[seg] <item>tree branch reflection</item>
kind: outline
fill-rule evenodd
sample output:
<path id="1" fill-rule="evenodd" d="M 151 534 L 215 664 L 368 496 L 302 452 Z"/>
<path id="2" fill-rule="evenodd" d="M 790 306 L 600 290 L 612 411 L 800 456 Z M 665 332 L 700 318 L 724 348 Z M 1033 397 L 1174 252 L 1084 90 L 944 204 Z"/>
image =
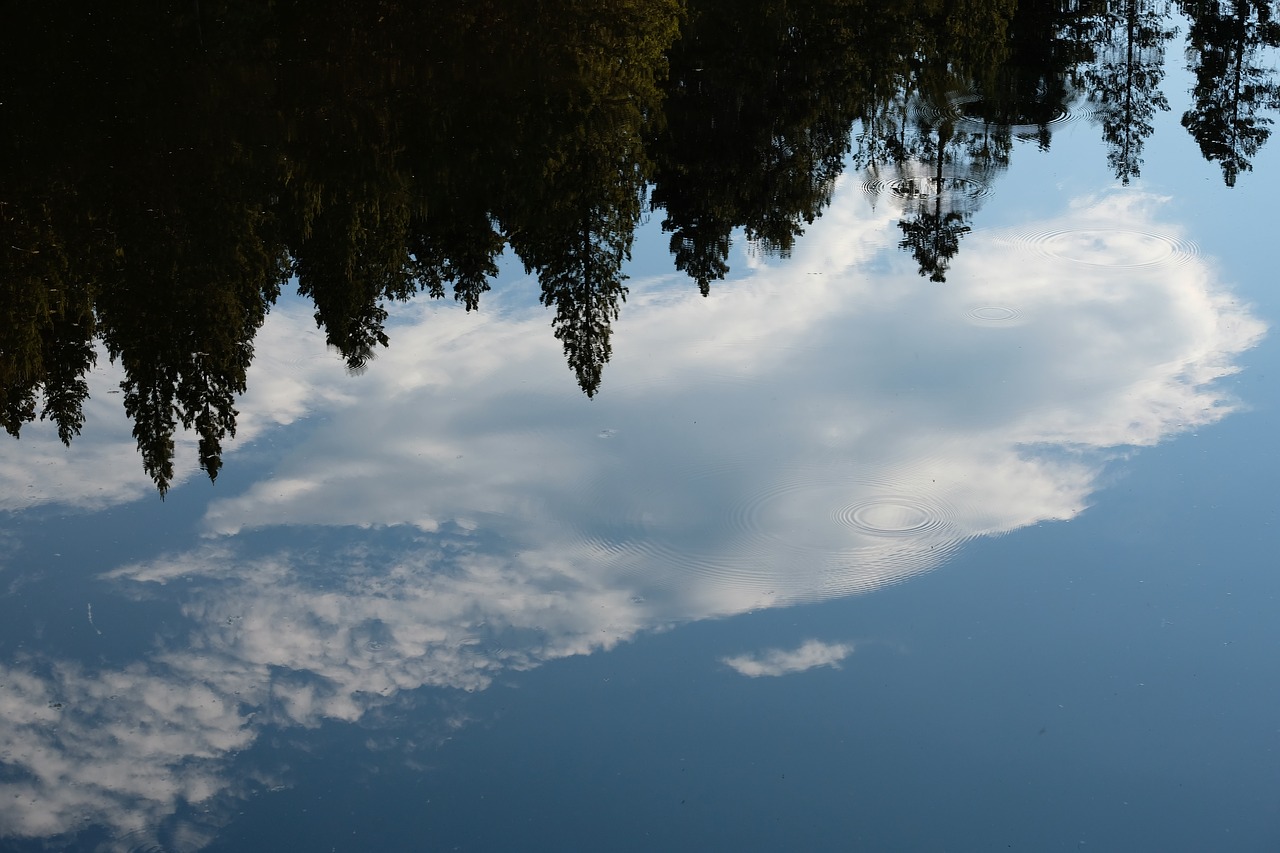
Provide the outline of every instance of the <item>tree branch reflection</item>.
<path id="1" fill-rule="evenodd" d="M 328 343 L 358 373 L 388 341 L 388 306 L 423 292 L 476 310 L 508 249 L 537 278 L 554 333 L 583 392 L 595 396 L 612 352 L 612 327 L 627 296 L 625 268 L 636 229 L 649 211 L 660 211 L 674 261 L 705 294 L 727 274 L 735 234 L 767 254 L 786 255 L 830 203 L 835 181 L 849 164 L 872 173 L 900 209 L 900 242 L 926 278 L 943 284 L 981 205 L 1021 139 L 1049 149 L 1055 124 L 1084 104 L 1100 127 L 1108 163 L 1122 184 L 1140 177 L 1143 147 L 1167 102 L 1160 88 L 1175 11 L 1146 0 L 1016 4 L 1008 0 L 890 4 L 858 0 L 687 0 L 441 2 L 426 10 L 392 0 L 364 6 L 213 1 L 190 7 L 143 3 L 112 12 L 83 1 L 51 10 L 23 3 L 1 37 L 0 114 L 6 152 L 0 168 L 0 424 L 15 437 L 36 418 L 53 422 L 64 444 L 80 433 L 97 346 L 123 368 L 122 397 L 144 468 L 163 495 L 174 478 L 175 435 L 181 429 L 197 434 L 199 466 L 214 480 L 236 421 L 258 330 L 286 284 L 295 279 Z M 1263 54 L 1280 44 L 1280 29 L 1266 3 L 1183 1 L 1195 89 L 1182 123 L 1231 187 L 1267 140 L 1280 90 Z"/>

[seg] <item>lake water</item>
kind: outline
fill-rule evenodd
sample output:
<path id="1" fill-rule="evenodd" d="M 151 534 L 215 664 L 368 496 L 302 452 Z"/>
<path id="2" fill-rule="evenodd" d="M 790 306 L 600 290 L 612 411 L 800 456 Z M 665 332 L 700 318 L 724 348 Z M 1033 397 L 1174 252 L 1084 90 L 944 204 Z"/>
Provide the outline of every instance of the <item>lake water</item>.
<path id="1" fill-rule="evenodd" d="M 1087 76 L 1047 116 L 1002 124 L 1010 148 L 997 161 L 974 159 L 972 141 L 990 132 L 969 89 L 904 106 L 917 154 L 886 160 L 868 156 L 869 124 L 855 122 L 815 218 L 785 251 L 737 227 L 708 295 L 674 266 L 661 208 L 640 218 L 597 387 L 575 375 L 532 273 L 509 247 L 476 310 L 424 294 L 385 302 L 388 345 L 354 372 L 315 322 L 315 301 L 287 286 L 262 323 L 214 484 L 201 473 L 194 435 L 178 429 L 174 471 L 163 500 L 140 458 L 122 392 L 127 367 L 104 346 L 88 377 L 84 432 L 64 447 L 53 424 L 36 420 L 0 447 L 0 845 L 4 850 L 1280 850 L 1280 501 L 1280 353 L 1268 330 L 1280 315 L 1274 255 L 1280 144 L 1263 144 L 1229 185 L 1184 125 L 1198 83 L 1184 49 L 1191 18 L 1170 9 L 1158 81 L 1169 107 L 1153 109 L 1139 159 L 1112 138 L 1115 94 L 1093 101 Z M 940 115 L 930 126 L 971 140 L 967 161 L 916 120 L 924 102 Z"/>

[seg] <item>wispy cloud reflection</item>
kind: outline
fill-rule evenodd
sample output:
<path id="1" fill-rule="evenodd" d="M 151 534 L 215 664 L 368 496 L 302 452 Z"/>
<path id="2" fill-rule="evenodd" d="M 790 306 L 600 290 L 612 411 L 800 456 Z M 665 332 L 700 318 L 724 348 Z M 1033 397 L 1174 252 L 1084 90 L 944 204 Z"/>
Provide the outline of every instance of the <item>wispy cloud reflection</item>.
<path id="1" fill-rule="evenodd" d="M 482 690 L 503 673 L 591 652 L 686 621 L 866 591 L 936 567 L 968 539 L 1075 516 L 1087 506 L 1102 467 L 1118 455 L 1222 418 L 1234 406 L 1215 384 L 1263 334 L 1262 325 L 1221 287 L 1212 268 L 1159 219 L 1161 199 L 1132 192 L 1083 201 L 1061 217 L 1017 232 L 971 234 L 942 287 L 919 279 L 908 258 L 875 255 L 892 218 L 867 219 L 857 195 L 844 190 L 786 263 L 754 262 L 748 274 L 703 300 L 684 285 L 636 285 L 615 338 L 615 358 L 595 401 L 580 395 L 539 310 L 463 315 L 420 302 L 400 312 L 391 345 L 361 378 L 294 352 L 310 317 L 286 310 L 269 318 L 241 413 L 242 433 L 266 435 L 306 413 L 322 416 L 282 448 L 273 475 L 207 508 L 204 539 L 188 549 L 114 569 L 107 576 L 127 591 L 159 587 L 178 599 L 191 627 L 186 640 L 120 671 L 90 671 L 58 661 L 34 661 L 4 668 L 0 696 L 0 825 L 18 835 L 54 835 L 91 820 L 124 832 L 237 788 L 233 757 L 270 726 L 314 727 L 327 720 L 353 721 L 422 687 Z M 852 647 L 816 642 L 723 661 L 746 676 L 775 675 L 837 663 Z M 131 452 L 96 473 L 107 482 L 134 482 Z M 3 476 L 31 476 L 18 461 Z M 315 545 L 320 530 L 337 545 Z"/>
<path id="2" fill-rule="evenodd" d="M 200 803 L 233 787 L 222 766 L 231 754 L 250 745 L 258 733 L 227 684 L 208 684 L 154 663 L 140 663 L 122 670 L 92 673 L 75 663 L 28 659 L 15 666 L 0 665 L 0 758 L 6 771 L 0 789 L 0 837 L 60 835 L 87 826 L 104 825 L 121 834 L 147 831 L 174 813 L 179 803 Z"/>
<path id="3" fill-rule="evenodd" d="M 725 657 L 721 662 L 743 675 L 749 677 L 775 677 L 797 673 L 820 667 L 839 667 L 839 663 L 854 652 L 854 645 L 826 643 L 816 640 L 808 640 L 794 650 L 769 649 L 760 653 Z"/>

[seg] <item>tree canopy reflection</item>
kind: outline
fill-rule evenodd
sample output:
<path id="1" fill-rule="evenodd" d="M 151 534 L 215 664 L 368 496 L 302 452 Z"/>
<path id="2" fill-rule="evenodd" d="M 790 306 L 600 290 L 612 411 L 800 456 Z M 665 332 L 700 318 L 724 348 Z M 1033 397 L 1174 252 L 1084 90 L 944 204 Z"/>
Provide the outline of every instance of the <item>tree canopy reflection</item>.
<path id="1" fill-rule="evenodd" d="M 1160 89 L 1165 51 L 1177 28 L 1173 9 L 1144 0 L 1015 3 L 1011 0 L 875 2 L 871 0 L 620 0 L 607 4 L 562 0 L 354 4 L 207 0 L 202 4 L 135 3 L 114 11 L 89 3 L 15 5 L 0 41 L 0 114 L 5 156 L 0 162 L 0 421 L 14 437 L 35 418 L 53 421 L 64 443 L 79 435 L 97 343 L 123 368 L 122 397 L 146 471 L 163 493 L 174 476 L 174 436 L 179 425 L 198 434 L 201 469 L 216 478 L 263 319 L 290 280 L 311 302 L 327 340 L 356 371 L 387 343 L 387 306 L 423 292 L 477 308 L 508 249 L 537 277 L 555 335 L 584 393 L 597 394 L 626 290 L 624 270 L 637 226 L 652 211 L 669 235 L 673 262 L 705 293 L 729 272 L 730 245 L 738 232 L 765 252 L 785 254 L 830 202 L 834 181 L 849 164 L 866 171 L 901 210 L 901 243 L 926 277 L 942 284 L 981 203 L 1022 138 L 1048 149 L 1056 121 L 1085 104 L 1100 127 L 1109 166 L 1122 183 L 1140 177 L 1141 149 L 1166 101 Z M 1269 3 L 1183 0 L 1194 101 L 1181 123 L 1232 186 L 1266 141 L 1280 88 L 1261 56 L 1280 42 Z"/>

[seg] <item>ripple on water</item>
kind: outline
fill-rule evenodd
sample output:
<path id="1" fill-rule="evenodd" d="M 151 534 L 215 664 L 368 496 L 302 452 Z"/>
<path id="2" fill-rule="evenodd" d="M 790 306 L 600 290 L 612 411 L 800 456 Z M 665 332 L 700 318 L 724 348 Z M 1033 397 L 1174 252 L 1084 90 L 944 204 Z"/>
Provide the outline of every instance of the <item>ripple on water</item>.
<path id="1" fill-rule="evenodd" d="M 967 311 L 966 315 L 970 322 L 976 325 L 991 327 L 1008 327 L 1021 324 L 1023 317 L 1021 311 L 1015 307 L 991 305 L 973 307 Z"/>
<path id="2" fill-rule="evenodd" d="M 900 178 L 887 182 L 888 192 L 899 198 L 909 200 L 925 198 L 951 197 L 978 198 L 988 195 L 991 191 L 990 185 L 968 178 L 952 176 L 941 177 Z"/>
<path id="3" fill-rule="evenodd" d="M 907 537 L 923 535 L 942 528 L 949 523 L 948 519 L 926 500 L 918 496 L 906 495 L 879 495 L 837 508 L 834 516 L 842 523 L 863 533 L 877 537 Z"/>
<path id="4" fill-rule="evenodd" d="M 763 488 L 753 485 L 749 463 L 733 468 L 722 466 L 658 488 L 641 489 L 636 498 L 595 496 L 594 507 L 611 507 L 613 515 L 597 516 L 579 530 L 580 544 L 599 563 L 642 578 L 645 584 L 681 588 L 694 581 L 737 596 L 769 593 L 788 600 L 816 599 L 840 592 L 870 588 L 934 567 L 966 538 L 959 510 L 941 495 L 935 483 L 921 471 L 929 459 L 910 465 L 878 466 L 873 474 L 848 465 L 841 471 L 810 465 L 786 467 Z"/>
<path id="5" fill-rule="evenodd" d="M 990 195 L 991 185 L 976 180 L 957 176 L 945 176 L 938 178 L 933 176 L 903 177 L 890 179 L 868 178 L 858 185 L 862 192 L 873 197 L 887 196 L 904 201 L 945 198 L 962 199 L 977 199 Z"/>
<path id="6" fill-rule="evenodd" d="M 673 479 L 630 482 L 622 489 L 614 479 L 599 480 L 586 496 L 588 511 L 576 519 L 572 529 L 575 541 L 570 545 L 597 565 L 614 567 L 623 571 L 644 573 L 647 580 L 668 587 L 678 582 L 679 575 L 653 575 L 654 567 L 675 567 L 701 574 L 715 574 L 718 570 L 717 558 L 698 546 L 697 539 L 716 523 L 706 518 L 704 494 L 731 471 L 744 467 L 745 463 L 722 463 L 690 470 Z"/>
<path id="7" fill-rule="evenodd" d="M 1120 269 L 1135 269 L 1186 264 L 1199 256 L 1199 249 L 1195 244 L 1175 236 L 1131 229 L 1081 228 L 1032 232 L 1010 231 L 1003 236 L 1006 241 L 1051 260 L 1064 261 L 1090 267 Z"/>
<path id="8" fill-rule="evenodd" d="M 978 92 L 953 93 L 942 103 L 932 103 L 920 106 L 919 113 L 927 122 L 935 125 L 950 121 L 959 132 L 977 132 L 992 127 L 1008 128 L 1012 136 L 1034 139 L 1041 127 L 1050 129 L 1097 115 L 1097 108 L 1087 102 L 1066 105 L 1049 98 L 1028 98 L 1007 103 L 991 103 Z"/>
<path id="9" fill-rule="evenodd" d="M 1083 117 L 1084 113 L 1076 113 L 1063 104 L 1045 100 L 1027 99 L 1004 104 L 992 105 L 978 94 L 958 97 L 950 103 L 954 116 L 962 124 L 992 125 L 1009 128 L 1016 134 L 1039 128 L 1062 124 Z"/>

